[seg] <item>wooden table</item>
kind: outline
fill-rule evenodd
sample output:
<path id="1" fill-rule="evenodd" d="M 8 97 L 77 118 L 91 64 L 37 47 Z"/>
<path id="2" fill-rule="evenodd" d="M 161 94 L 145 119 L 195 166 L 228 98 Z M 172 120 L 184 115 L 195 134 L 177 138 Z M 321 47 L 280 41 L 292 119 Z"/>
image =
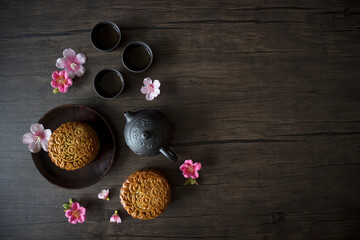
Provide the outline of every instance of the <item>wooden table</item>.
<path id="1" fill-rule="evenodd" d="M 0 239 L 264 239 L 360 239 L 360 144 L 360 1 L 310 1 L 298 3 L 291 1 L 85 1 L 9 1 L 0 2 L 0 107 L 1 111 L 0 224 Z M 46 181 L 36 168 L 26 145 L 21 144 L 21 137 L 41 116 L 54 107 L 73 103 L 90 107 L 102 114 L 109 122 L 115 134 L 117 147 L 114 165 L 101 181 L 85 189 L 71 190 L 60 188 Z M 151 221 L 134 220 L 121 207 L 118 196 L 122 182 L 133 172 L 143 167 L 154 167 L 163 171 L 172 183 L 173 200 L 163 215 Z M 174 138 L 171 145 L 180 160 L 174 164 L 160 155 L 148 158 L 136 156 L 126 145 L 123 136 L 124 122 L 123 110 L 137 110 L 145 108 L 157 108 L 166 115 L 174 127 Z M 53 94 L 50 82 L 56 59 L 62 56 L 62 50 L 69 47 L 87 55 L 85 76 L 74 79 L 74 83 L 67 94 Z M 125 44 L 136 40 L 145 41 L 154 51 L 154 62 L 146 72 L 138 74 L 127 71 L 121 63 L 121 54 Z M 106 67 L 116 68 L 124 75 L 126 88 L 121 97 L 111 100 L 103 100 L 93 91 L 93 80 L 96 73 Z M 111 53 L 98 52 L 90 43 L 90 30 L 100 20 L 110 20 L 119 24 L 123 36 L 119 47 Z M 86 223 L 73 225 L 67 223 L 62 206 L 71 196 L 88 208 Z M 184 179 L 179 168 L 183 161 L 190 158 L 203 164 L 197 186 L 183 186 Z M 146 101 L 140 90 L 143 79 L 148 76 L 161 81 L 161 94 L 153 101 Z M 108 202 L 97 199 L 97 193 L 104 188 L 110 188 L 112 199 Z M 124 222 L 120 224 L 109 223 L 109 218 L 117 208 Z"/>

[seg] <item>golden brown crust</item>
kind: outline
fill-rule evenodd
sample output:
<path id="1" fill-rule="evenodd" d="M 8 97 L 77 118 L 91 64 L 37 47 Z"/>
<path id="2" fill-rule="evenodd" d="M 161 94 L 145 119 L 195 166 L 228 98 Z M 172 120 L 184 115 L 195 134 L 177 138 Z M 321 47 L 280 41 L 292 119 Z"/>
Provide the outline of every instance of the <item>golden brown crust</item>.
<path id="1" fill-rule="evenodd" d="M 162 175 L 159 171 L 155 170 L 141 170 L 131 174 L 128 178 L 123 184 L 121 189 L 120 194 L 121 203 L 126 211 L 135 218 L 137 218 L 145 220 L 154 218 L 158 216 L 164 212 L 170 202 L 171 198 L 171 192 L 170 185 L 166 177 Z"/>
<path id="2" fill-rule="evenodd" d="M 100 146 L 99 139 L 96 133 L 92 127 L 85 123 L 77 122 L 68 122 L 63 124 L 54 131 L 50 138 L 48 143 L 48 147 L 49 155 L 51 159 L 57 166 L 61 168 L 69 171 L 78 169 L 84 166 L 89 163 L 95 158 L 98 153 Z"/>

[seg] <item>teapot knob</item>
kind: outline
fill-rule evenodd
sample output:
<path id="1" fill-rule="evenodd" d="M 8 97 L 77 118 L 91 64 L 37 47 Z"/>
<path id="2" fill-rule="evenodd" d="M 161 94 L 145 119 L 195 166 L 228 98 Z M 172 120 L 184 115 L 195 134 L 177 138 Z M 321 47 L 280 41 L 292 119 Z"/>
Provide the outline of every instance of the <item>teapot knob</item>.
<path id="1" fill-rule="evenodd" d="M 149 131 L 145 131 L 143 132 L 142 133 L 141 138 L 144 139 L 144 140 L 149 138 L 150 136 L 150 132 Z"/>

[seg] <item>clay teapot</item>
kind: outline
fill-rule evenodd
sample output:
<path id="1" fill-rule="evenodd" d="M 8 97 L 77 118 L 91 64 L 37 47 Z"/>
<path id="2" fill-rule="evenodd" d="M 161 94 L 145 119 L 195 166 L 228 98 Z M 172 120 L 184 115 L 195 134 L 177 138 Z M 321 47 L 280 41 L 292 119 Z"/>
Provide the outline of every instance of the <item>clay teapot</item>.
<path id="1" fill-rule="evenodd" d="M 170 124 L 164 115 L 160 111 L 152 109 L 145 109 L 137 112 L 125 111 L 124 115 L 127 121 L 125 127 L 124 131 L 124 135 L 126 143 L 131 150 L 137 154 L 143 156 L 153 156 L 162 153 L 166 157 L 171 160 L 175 162 L 178 160 L 176 155 L 168 146 L 170 142 L 172 135 L 172 128 Z"/>

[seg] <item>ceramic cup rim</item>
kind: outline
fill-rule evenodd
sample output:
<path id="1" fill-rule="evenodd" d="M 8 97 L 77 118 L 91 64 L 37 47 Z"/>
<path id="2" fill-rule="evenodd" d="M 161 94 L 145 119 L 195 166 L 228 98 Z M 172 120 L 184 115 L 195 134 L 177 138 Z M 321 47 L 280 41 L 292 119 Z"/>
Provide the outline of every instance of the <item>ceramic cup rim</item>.
<path id="1" fill-rule="evenodd" d="M 98 96 L 99 96 L 104 99 L 112 99 L 118 97 L 122 92 L 124 88 L 124 79 L 121 73 L 117 70 L 113 68 L 105 68 L 101 70 L 100 70 L 96 75 L 94 79 L 93 84 L 94 89 Z M 122 86 L 121 88 L 117 94 L 111 97 L 106 97 L 100 94 L 100 93 L 97 89 L 97 83 L 99 80 L 99 75 L 104 72 L 109 72 L 107 71 L 114 72 L 120 77 L 121 84 L 122 82 Z"/>
<path id="2" fill-rule="evenodd" d="M 121 39 L 121 31 L 117 24 L 113 23 L 115 22 L 107 21 L 100 21 L 93 27 L 90 35 L 90 39 L 91 43 L 97 50 L 105 52 L 108 52 L 112 51 L 116 49 L 120 43 Z M 118 41 L 112 48 L 108 49 L 103 49 L 98 46 L 97 47 L 95 43 L 93 40 L 95 36 L 95 29 L 101 25 L 110 26 L 114 27 L 118 32 L 119 37 Z"/>
<path id="3" fill-rule="evenodd" d="M 126 69 L 130 71 L 130 72 L 139 73 L 146 71 L 150 66 L 152 64 L 153 58 L 153 53 L 149 45 L 144 42 L 140 41 L 133 41 L 126 45 L 124 49 L 123 48 L 122 57 L 122 62 Z M 134 70 L 127 66 L 124 60 L 124 54 L 127 49 L 133 45 L 140 45 L 146 49 L 149 52 L 150 56 L 150 60 L 146 67 L 144 69 L 140 70 Z"/>

